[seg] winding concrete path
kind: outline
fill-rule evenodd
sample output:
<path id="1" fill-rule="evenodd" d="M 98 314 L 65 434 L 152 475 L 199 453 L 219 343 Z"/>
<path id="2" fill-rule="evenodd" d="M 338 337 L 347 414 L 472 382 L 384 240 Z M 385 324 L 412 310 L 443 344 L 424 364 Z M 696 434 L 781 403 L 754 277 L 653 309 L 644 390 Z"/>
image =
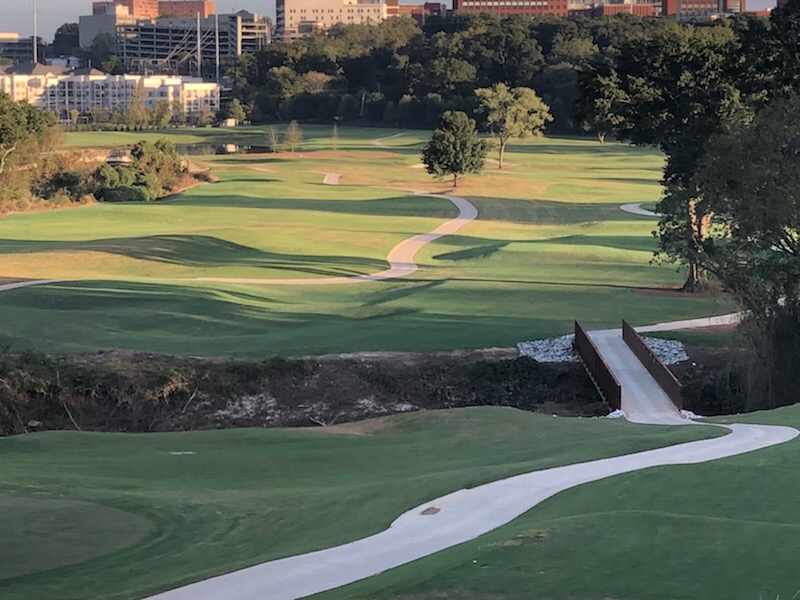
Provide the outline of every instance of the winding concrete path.
<path id="1" fill-rule="evenodd" d="M 66 280 L 54 279 L 47 280 L 33 280 L 10 283 L 0 285 L 0 292 L 8 291 L 33 286 L 50 284 L 55 283 L 60 283 Z"/>
<path id="2" fill-rule="evenodd" d="M 418 271 L 419 267 L 415 261 L 416 254 L 427 244 L 444 236 L 454 234 L 476 218 L 478 213 L 474 205 L 467 200 L 458 196 L 433 194 L 415 190 L 416 195 L 447 199 L 459 209 L 458 216 L 442 224 L 430 232 L 416 235 L 397 244 L 389 253 L 386 258 L 390 268 L 378 272 L 362 275 L 334 277 L 310 278 L 198 278 L 194 281 L 256 285 L 314 285 L 335 285 L 363 283 L 406 277 Z"/>
<path id="3" fill-rule="evenodd" d="M 625 212 L 632 214 L 641 216 L 656 217 L 660 217 L 662 214 L 642 208 L 642 203 L 629 203 L 627 204 L 623 204 L 619 206 L 619 209 Z"/>
<path id="4" fill-rule="evenodd" d="M 799 431 L 786 427 L 746 425 L 730 425 L 731 433 L 723 437 L 530 473 L 459 491 L 416 507 L 397 518 L 388 529 L 378 534 L 344 545 L 320 551 L 278 560 L 217 577 L 154 596 L 151 600 L 293 600 L 351 583 L 470 540 L 512 521 L 539 503 L 563 490 L 608 477 L 656 466 L 700 463 L 745 453 L 793 440 Z"/>
<path id="5" fill-rule="evenodd" d="M 382 142 L 387 140 L 394 139 L 408 135 L 403 132 L 382 138 L 374 139 L 371 143 L 378 148 L 387 149 L 392 148 Z"/>
<path id="6" fill-rule="evenodd" d="M 454 234 L 478 217 L 478 212 L 475 206 L 463 197 L 443 194 L 432 194 L 422 190 L 411 190 L 414 195 L 445 199 L 451 202 L 459 211 L 456 217 L 440 225 L 431 232 L 415 235 L 399 243 L 391 249 L 386 258 L 390 268 L 369 274 L 349 276 L 309 278 L 235 278 L 215 277 L 195 278 L 190 281 L 253 285 L 308 286 L 353 284 L 372 282 L 405 277 L 418 271 L 419 267 L 415 261 L 416 254 L 426 245 L 442 237 Z M 66 280 L 34 280 L 0 285 L 0 292 L 21 288 L 62 282 Z M 333 172 L 325 172 L 323 181 L 324 185 L 339 185 L 341 174 Z"/>
<path id="7" fill-rule="evenodd" d="M 154 596 L 151 600 L 293 600 L 355 582 L 470 540 L 508 523 L 558 492 L 589 482 L 654 466 L 702 463 L 753 451 L 794 440 L 800 433 L 792 427 L 735 424 L 724 427 L 731 432 L 720 438 L 687 443 L 648 451 L 533 472 L 458 491 L 419 506 L 401 515 L 383 532 L 337 547 L 269 562 L 193 584 Z M 599 350 L 623 386 L 623 409 L 630 421 L 644 424 L 695 425 L 683 418 L 623 341 L 620 330 L 605 330 L 590 333 Z M 670 324 L 660 324 L 664 331 Z M 687 322 L 677 322 L 679 328 Z"/>

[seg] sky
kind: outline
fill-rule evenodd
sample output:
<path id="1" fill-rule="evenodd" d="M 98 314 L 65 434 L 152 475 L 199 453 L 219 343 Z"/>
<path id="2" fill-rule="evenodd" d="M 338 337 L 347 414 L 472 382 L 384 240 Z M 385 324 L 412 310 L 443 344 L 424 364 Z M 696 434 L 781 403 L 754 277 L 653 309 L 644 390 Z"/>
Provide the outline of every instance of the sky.
<path id="1" fill-rule="evenodd" d="M 77 22 L 80 14 L 91 14 L 92 0 L 36 0 L 38 5 L 39 35 L 46 41 L 51 41 L 55 30 L 64 22 Z M 0 32 L 16 32 L 24 36 L 30 36 L 33 30 L 32 19 L 32 5 L 34 0 L 0 0 Z M 274 18 L 275 8 L 275 0 L 216 0 L 217 12 L 224 13 L 244 9 Z M 757 10 L 775 5 L 775 0 L 747 0 L 747 5 L 750 10 Z M 416 0 L 420 3 L 424 0 Z"/>

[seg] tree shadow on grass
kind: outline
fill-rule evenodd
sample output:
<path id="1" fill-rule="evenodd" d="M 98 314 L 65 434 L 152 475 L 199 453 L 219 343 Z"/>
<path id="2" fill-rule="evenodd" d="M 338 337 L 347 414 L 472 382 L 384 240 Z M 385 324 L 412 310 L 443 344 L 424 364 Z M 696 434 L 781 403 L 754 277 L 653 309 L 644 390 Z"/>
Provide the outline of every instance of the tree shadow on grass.
<path id="1" fill-rule="evenodd" d="M 323 276 L 336 276 L 357 274 L 381 270 L 387 266 L 384 260 L 353 256 L 298 255 L 269 252 L 210 236 L 198 235 L 155 235 L 142 237 L 112 238 L 80 242 L 0 240 L 0 253 L 71 252 L 89 251 L 110 253 L 136 259 L 197 268 L 239 267 L 300 272 Z"/>
<path id="2" fill-rule="evenodd" d="M 168 200 L 165 204 L 188 206 L 256 209 L 267 210 L 310 211 L 368 216 L 440 218 L 454 218 L 458 211 L 448 200 L 409 195 L 367 200 L 288 198 L 258 198 L 246 196 L 227 196 L 186 195 Z M 347 186 L 338 186 L 336 190 L 341 190 L 346 194 Z M 356 190 L 363 193 L 363 187 Z M 327 189 L 332 186 L 323 186 Z"/>
<path id="3" fill-rule="evenodd" d="M 528 200 L 502 199 L 477 196 L 468 199 L 477 207 L 479 220 L 500 221 L 546 225 L 565 225 L 592 224 L 602 221 L 625 220 L 625 213 L 619 210 L 619 203 L 578 203 L 566 201 L 561 202 L 541 199 Z"/>

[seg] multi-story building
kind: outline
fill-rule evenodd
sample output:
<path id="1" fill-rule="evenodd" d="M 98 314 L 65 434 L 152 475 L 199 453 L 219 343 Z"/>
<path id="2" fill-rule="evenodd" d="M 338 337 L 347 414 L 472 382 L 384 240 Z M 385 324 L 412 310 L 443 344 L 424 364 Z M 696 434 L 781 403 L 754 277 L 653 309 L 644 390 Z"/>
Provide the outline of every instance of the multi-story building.
<path id="1" fill-rule="evenodd" d="M 121 5 L 116 5 L 112 3 L 107 3 L 111 5 L 107 7 L 104 12 L 79 17 L 79 44 L 81 48 L 88 49 L 99 35 L 105 35 L 110 36 L 116 39 L 117 26 L 132 24 L 136 22 L 137 18 L 130 14 L 128 7 Z"/>
<path id="2" fill-rule="evenodd" d="M 570 2 L 569 7 L 569 15 L 572 16 L 580 15 L 594 17 L 599 17 L 622 14 L 630 14 L 642 17 L 662 16 L 662 0 L 626 0 L 623 2 L 614 1 L 610 2 Z"/>
<path id="3" fill-rule="evenodd" d="M 116 31 L 117 53 L 127 68 L 147 72 L 189 72 L 197 68 L 198 24 L 196 19 L 153 19 L 149 20 L 137 20 L 133 23 L 118 25 Z M 257 14 L 241 11 L 235 14 L 216 15 L 199 21 L 200 54 L 203 62 L 215 62 L 218 49 L 220 58 L 240 56 L 243 52 L 253 52 L 261 49 L 271 41 L 271 30 L 269 20 Z"/>
<path id="4" fill-rule="evenodd" d="M 0 67 L 0 91 L 8 94 L 16 101 L 25 101 L 44 110 L 55 113 L 61 118 L 66 118 L 74 109 L 83 114 L 90 114 L 93 110 L 122 111 L 135 101 L 140 102 L 147 108 L 152 108 L 158 101 L 168 101 L 172 107 L 179 106 L 189 117 L 205 111 L 217 112 L 220 107 L 220 86 L 216 83 L 208 83 L 199 78 L 162 75 L 147 76 L 129 75 L 109 75 L 98 70 L 85 68 L 73 69 L 62 67 L 29 64 L 12 67 Z"/>
<path id="5" fill-rule="evenodd" d="M 721 15 L 740 13 L 746 12 L 745 0 L 663 0 L 662 5 L 662 15 L 673 17 L 680 21 L 702 21 L 709 20 Z"/>
<path id="6" fill-rule="evenodd" d="M 335 24 L 362 24 L 369 23 L 376 24 L 386 19 L 387 15 L 387 7 L 383 0 L 276 0 L 276 36 L 279 40 L 288 41 L 316 31 L 323 31 Z"/>
<path id="7" fill-rule="evenodd" d="M 128 14 L 136 18 L 156 18 L 160 15 L 159 4 L 159 0 L 113 0 L 109 1 L 101 1 L 93 3 L 93 15 L 99 15 L 104 14 L 110 9 L 118 7 L 122 7 L 126 9 Z"/>
<path id="8" fill-rule="evenodd" d="M 453 0 L 453 10 L 470 13 L 487 13 L 498 14 L 502 16 L 525 15 L 532 16 L 552 14 L 562 16 L 568 15 L 569 9 L 568 0 Z"/>
<path id="9" fill-rule="evenodd" d="M 195 18 L 199 15 L 201 19 L 206 18 L 216 13 L 215 3 L 210 0 L 163 0 L 159 2 L 159 16 L 163 17 L 186 18 Z"/>
<path id="10" fill-rule="evenodd" d="M 445 4 L 431 2 L 427 2 L 423 4 L 400 4 L 400 0 L 385 0 L 387 9 L 387 18 L 399 16 L 405 16 L 415 19 L 420 25 L 424 25 L 428 17 L 433 16 L 446 16 L 447 8 Z"/>
<path id="11" fill-rule="evenodd" d="M 177 18 L 184 18 L 195 17 L 199 14 L 201 18 L 205 18 L 216 13 L 215 4 L 212 0 L 106 0 L 93 3 L 93 15 L 99 15 L 106 14 L 110 9 L 121 8 L 127 9 L 128 14 L 135 18 L 149 19 L 164 16 L 169 16 Z"/>
<path id="12" fill-rule="evenodd" d="M 0 56 L 10 59 L 16 64 L 27 62 L 33 62 L 34 56 L 34 37 L 23 38 L 17 33 L 0 33 Z M 39 52 L 38 55 L 42 58 L 42 42 L 41 38 L 37 38 Z"/>

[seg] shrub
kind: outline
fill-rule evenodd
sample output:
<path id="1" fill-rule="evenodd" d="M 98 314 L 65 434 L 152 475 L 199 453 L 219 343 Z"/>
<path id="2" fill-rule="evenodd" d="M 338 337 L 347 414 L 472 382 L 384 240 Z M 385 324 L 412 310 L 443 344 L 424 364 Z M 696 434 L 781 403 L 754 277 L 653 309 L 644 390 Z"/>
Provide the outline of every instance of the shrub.
<path id="1" fill-rule="evenodd" d="M 111 189 L 107 189 L 102 192 L 102 199 L 106 202 L 146 202 L 151 199 L 146 188 L 138 186 L 122 186 Z"/>

